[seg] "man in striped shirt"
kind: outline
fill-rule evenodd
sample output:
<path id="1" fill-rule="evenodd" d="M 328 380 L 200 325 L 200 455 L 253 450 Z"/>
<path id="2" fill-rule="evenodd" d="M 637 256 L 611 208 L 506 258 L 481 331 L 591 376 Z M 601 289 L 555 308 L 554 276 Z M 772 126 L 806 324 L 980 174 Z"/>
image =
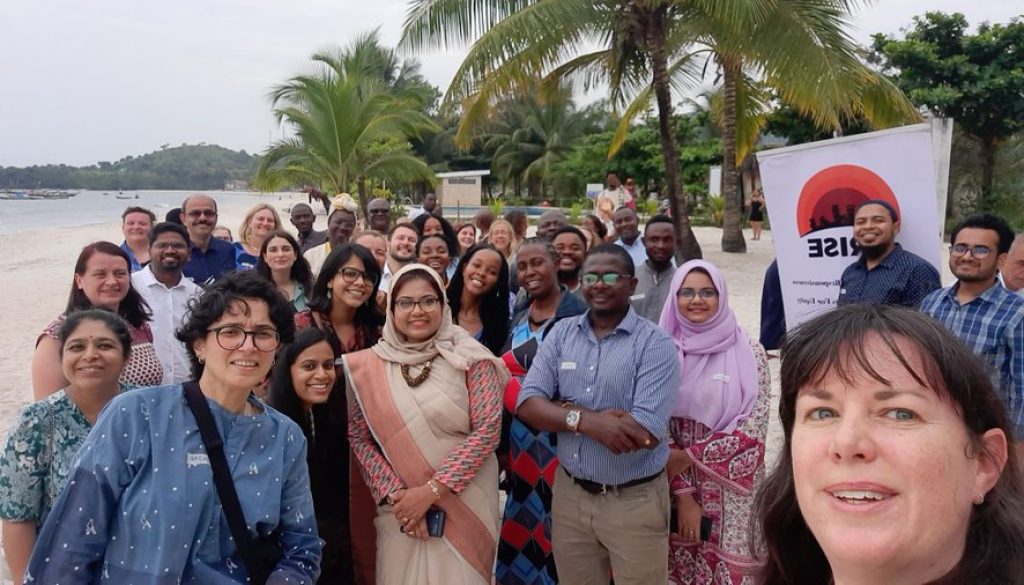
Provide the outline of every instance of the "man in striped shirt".
<path id="1" fill-rule="evenodd" d="M 590 309 L 583 315 L 562 320 L 547 336 L 524 381 L 517 403 L 517 416 L 539 430 L 558 433 L 557 447 L 561 468 L 554 485 L 552 503 L 552 547 L 561 584 L 607 583 L 612 572 L 617 585 L 666 583 L 670 503 L 665 468 L 668 459 L 667 428 L 679 386 L 679 364 L 671 338 L 650 321 L 641 318 L 629 305 L 636 286 L 635 269 L 629 253 L 612 243 L 598 246 L 584 261 L 581 278 L 583 296 Z"/>
<path id="2" fill-rule="evenodd" d="M 1004 220 L 991 214 L 976 214 L 965 219 L 952 230 L 949 265 L 958 281 L 950 287 L 934 291 L 922 301 L 921 310 L 945 325 L 993 368 L 993 382 L 1007 409 L 1018 441 L 1024 436 L 1024 299 L 1006 289 L 996 277 L 1005 262 L 1014 234 Z"/>

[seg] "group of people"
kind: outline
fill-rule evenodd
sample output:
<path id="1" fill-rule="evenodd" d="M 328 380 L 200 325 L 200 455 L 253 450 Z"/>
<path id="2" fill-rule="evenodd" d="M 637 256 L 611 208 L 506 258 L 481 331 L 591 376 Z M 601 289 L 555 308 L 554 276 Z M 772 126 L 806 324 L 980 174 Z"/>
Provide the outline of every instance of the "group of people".
<path id="1" fill-rule="evenodd" d="M 347 194 L 332 200 L 325 233 L 314 230 L 315 214 L 304 202 L 290 208 L 291 233 L 270 205 L 250 209 L 234 244 L 217 239 L 217 202 L 199 193 L 182 202 L 182 226 L 133 207 L 123 214 L 125 242 L 86 245 L 77 261 L 67 308 L 40 335 L 33 364 L 34 401 L 11 427 L 0 463 L 0 513 L 6 559 L 18 583 L 323 583 L 440 584 L 865 583 L 1024 583 L 1024 493 L 1017 451 L 1022 365 L 1014 301 L 990 268 L 1007 265 L 1006 234 L 988 218 L 970 218 L 953 232 L 951 263 L 959 283 L 910 302 L 921 311 L 892 306 L 900 288 L 915 296 L 928 272 L 893 243 L 899 222 L 891 208 L 862 205 L 855 230 L 863 257 L 845 275 L 840 308 L 785 334 L 780 411 L 785 444 L 779 465 L 768 475 L 764 464 L 771 389 L 766 350 L 738 324 L 723 271 L 703 260 L 675 263 L 676 233 L 670 218 L 656 214 L 641 229 L 635 210 L 623 205 L 612 212 L 613 235 L 597 216 L 573 226 L 559 209 L 540 215 L 535 236 L 527 237 L 525 214 L 497 218 L 484 209 L 469 223 L 453 227 L 431 195 L 406 218 L 394 218 L 388 200 L 372 200 L 364 214 Z M 982 357 L 1001 365 L 989 377 Z"/>

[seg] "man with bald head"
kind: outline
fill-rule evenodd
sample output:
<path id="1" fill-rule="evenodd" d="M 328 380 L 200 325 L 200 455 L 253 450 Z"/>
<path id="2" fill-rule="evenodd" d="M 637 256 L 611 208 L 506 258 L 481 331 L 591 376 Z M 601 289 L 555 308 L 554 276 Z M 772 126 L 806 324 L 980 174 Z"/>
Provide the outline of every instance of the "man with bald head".
<path id="1" fill-rule="evenodd" d="M 367 224 L 369 229 L 385 234 L 390 230 L 390 202 L 383 198 L 375 198 L 368 203 L 367 208 L 367 215 L 368 213 Z"/>
<path id="2" fill-rule="evenodd" d="M 540 216 L 536 233 L 537 237 L 545 238 L 550 240 L 556 231 L 568 224 L 568 219 L 565 213 L 559 209 L 552 209 L 545 212 Z"/>
<path id="3" fill-rule="evenodd" d="M 300 253 L 304 253 L 310 249 L 323 244 L 327 241 L 327 235 L 326 231 L 317 231 L 314 229 L 315 217 L 313 210 L 307 203 L 297 203 L 290 209 L 290 220 L 292 224 L 296 229 L 298 234 L 298 242 L 300 246 Z"/>
<path id="4" fill-rule="evenodd" d="M 181 218 L 188 233 L 191 245 L 190 257 L 183 267 L 183 274 L 197 284 L 202 285 L 211 284 L 226 273 L 237 269 L 235 250 L 233 245 L 213 237 L 213 231 L 217 224 L 218 216 L 217 204 L 213 198 L 204 194 L 192 194 L 184 200 L 181 207 Z"/>
<path id="5" fill-rule="evenodd" d="M 1005 287 L 1012 292 L 1016 292 L 1019 296 L 1024 296 L 1024 234 L 1017 234 L 1000 271 L 1000 277 Z"/>

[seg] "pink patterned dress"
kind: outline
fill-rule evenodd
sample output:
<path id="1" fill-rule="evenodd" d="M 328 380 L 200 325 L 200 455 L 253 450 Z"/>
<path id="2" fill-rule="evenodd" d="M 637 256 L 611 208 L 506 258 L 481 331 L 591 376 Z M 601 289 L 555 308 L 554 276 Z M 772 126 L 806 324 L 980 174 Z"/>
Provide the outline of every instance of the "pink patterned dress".
<path id="1" fill-rule="evenodd" d="M 705 542 L 686 541 L 677 534 L 670 534 L 669 563 L 669 583 L 675 585 L 754 585 L 753 571 L 759 564 L 750 555 L 750 521 L 756 492 L 764 477 L 765 437 L 767 433 L 771 382 L 764 349 L 758 342 L 750 340 L 758 369 L 758 395 L 750 414 L 732 433 L 713 433 L 703 424 L 695 420 L 673 417 L 670 422 L 671 447 L 686 449 L 694 463 L 685 472 L 670 479 L 672 496 L 690 493 L 703 509 L 703 515 L 712 519 L 711 537 Z"/>

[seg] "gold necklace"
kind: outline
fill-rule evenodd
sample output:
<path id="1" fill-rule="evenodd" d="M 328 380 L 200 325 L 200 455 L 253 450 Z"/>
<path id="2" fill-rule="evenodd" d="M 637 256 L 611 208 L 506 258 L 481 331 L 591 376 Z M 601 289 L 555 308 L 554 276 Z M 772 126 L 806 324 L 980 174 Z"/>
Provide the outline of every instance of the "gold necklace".
<path id="1" fill-rule="evenodd" d="M 416 377 L 410 377 L 410 364 L 402 364 L 400 370 L 404 379 L 409 386 L 414 388 L 420 385 L 429 377 L 432 367 L 432 359 L 416 366 L 422 368 L 421 372 Z"/>

